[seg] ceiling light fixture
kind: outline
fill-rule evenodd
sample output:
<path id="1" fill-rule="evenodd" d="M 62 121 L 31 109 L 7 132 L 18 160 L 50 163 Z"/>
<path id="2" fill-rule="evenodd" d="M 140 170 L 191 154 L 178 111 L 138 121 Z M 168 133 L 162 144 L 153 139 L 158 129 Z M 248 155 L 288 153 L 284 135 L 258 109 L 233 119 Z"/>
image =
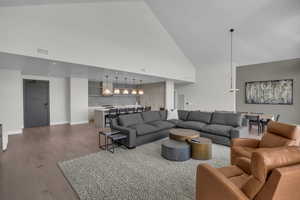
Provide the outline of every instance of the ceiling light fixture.
<path id="1" fill-rule="evenodd" d="M 118 77 L 115 77 L 116 81 L 116 85 L 117 87 L 114 88 L 114 94 L 120 94 L 120 89 L 118 88 Z"/>
<path id="2" fill-rule="evenodd" d="M 137 90 L 135 88 L 135 79 L 133 79 L 133 88 L 131 92 L 132 95 L 136 95 L 137 94 Z"/>
<path id="3" fill-rule="evenodd" d="M 106 77 L 106 85 L 103 92 L 104 95 L 111 95 L 112 93 L 110 89 L 108 87 L 108 75 L 104 76 Z"/>
<path id="4" fill-rule="evenodd" d="M 129 93 L 128 89 L 126 88 L 127 84 L 126 86 L 127 81 L 127 77 L 125 77 L 124 81 L 125 79 L 125 86 L 123 92 L 123 94 L 128 95 Z"/>
<path id="5" fill-rule="evenodd" d="M 140 80 L 140 87 L 138 91 L 139 96 L 140 95 L 143 95 L 144 94 L 144 90 L 142 88 L 142 80 Z"/>
<path id="6" fill-rule="evenodd" d="M 233 87 L 234 83 L 233 85 L 233 33 L 235 30 L 233 29 L 228 30 L 230 31 L 230 37 L 231 41 L 229 42 L 231 42 L 230 47 L 230 87 L 229 92 L 237 92 L 240 90 L 238 89 Z"/>

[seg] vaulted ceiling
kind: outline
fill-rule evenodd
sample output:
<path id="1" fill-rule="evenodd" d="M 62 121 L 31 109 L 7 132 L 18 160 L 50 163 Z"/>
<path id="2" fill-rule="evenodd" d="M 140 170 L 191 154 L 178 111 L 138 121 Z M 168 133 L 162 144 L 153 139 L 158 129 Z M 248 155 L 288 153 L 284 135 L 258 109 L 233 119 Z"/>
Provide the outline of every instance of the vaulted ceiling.
<path id="1" fill-rule="evenodd" d="M 229 62 L 230 44 L 229 28 L 233 28 L 236 30 L 234 34 L 234 62 L 238 65 L 243 65 L 282 60 L 300 57 L 300 0 L 261 0 L 257 1 L 249 0 L 229 0 L 225 1 L 215 0 L 190 0 L 186 1 L 178 0 L 145 0 L 159 19 L 168 32 L 172 35 L 176 42 L 196 66 L 210 65 L 215 63 L 219 63 Z"/>
<path id="2" fill-rule="evenodd" d="M 257 1 L 249 0 L 229 0 L 225 1 L 215 0 L 190 0 L 186 1 L 180 0 L 145 0 L 162 24 L 185 54 L 197 66 L 203 66 L 230 62 L 229 61 L 230 36 L 228 30 L 233 27 L 236 30 L 234 34 L 234 62 L 238 65 L 243 65 L 274 61 L 296 58 L 300 57 L 300 0 L 261 0 Z M 14 6 L 38 4 L 74 3 L 85 2 L 118 1 L 137 1 L 135 0 L 0 0 L 0 6 Z"/>

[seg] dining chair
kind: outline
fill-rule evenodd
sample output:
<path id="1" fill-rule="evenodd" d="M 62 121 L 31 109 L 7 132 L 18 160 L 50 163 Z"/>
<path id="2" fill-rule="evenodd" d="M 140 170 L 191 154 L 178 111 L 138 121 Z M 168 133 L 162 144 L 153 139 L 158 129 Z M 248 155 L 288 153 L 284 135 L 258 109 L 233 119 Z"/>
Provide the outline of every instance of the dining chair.
<path id="1" fill-rule="evenodd" d="M 111 110 L 110 108 L 107 115 L 105 115 L 105 125 L 110 125 L 110 123 L 111 119 L 116 118 L 117 118 L 118 113 L 118 109 L 116 108 L 112 108 Z"/>
<path id="2" fill-rule="evenodd" d="M 246 119 L 247 118 L 249 122 L 248 127 L 249 125 L 249 131 L 253 130 L 252 129 L 253 124 L 254 125 L 258 127 L 258 134 L 260 134 L 262 129 L 260 120 L 260 116 L 258 115 L 246 115 Z"/>
<path id="3" fill-rule="evenodd" d="M 271 120 L 272 119 L 260 119 L 261 127 L 263 134 L 265 130 L 265 128 Z"/>

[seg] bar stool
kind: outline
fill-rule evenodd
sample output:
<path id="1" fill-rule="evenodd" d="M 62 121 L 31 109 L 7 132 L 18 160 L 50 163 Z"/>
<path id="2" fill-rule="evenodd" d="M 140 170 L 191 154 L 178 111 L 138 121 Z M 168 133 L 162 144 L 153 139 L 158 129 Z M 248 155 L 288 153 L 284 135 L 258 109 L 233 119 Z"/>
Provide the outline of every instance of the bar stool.
<path id="1" fill-rule="evenodd" d="M 120 108 L 118 112 L 118 115 L 121 115 L 128 114 L 128 112 L 127 108 Z"/>
<path id="2" fill-rule="evenodd" d="M 117 118 L 118 110 L 119 109 L 113 108 L 111 110 L 110 108 L 107 115 L 105 115 L 105 125 L 108 125 L 106 124 L 110 125 L 111 118 L 112 119 Z"/>
<path id="3" fill-rule="evenodd" d="M 127 111 L 128 114 L 131 114 L 135 112 L 135 108 L 131 107 L 133 108 L 128 108 Z"/>
<path id="4" fill-rule="evenodd" d="M 151 111 L 151 106 L 146 106 L 144 110 L 145 112 L 150 111 Z"/>

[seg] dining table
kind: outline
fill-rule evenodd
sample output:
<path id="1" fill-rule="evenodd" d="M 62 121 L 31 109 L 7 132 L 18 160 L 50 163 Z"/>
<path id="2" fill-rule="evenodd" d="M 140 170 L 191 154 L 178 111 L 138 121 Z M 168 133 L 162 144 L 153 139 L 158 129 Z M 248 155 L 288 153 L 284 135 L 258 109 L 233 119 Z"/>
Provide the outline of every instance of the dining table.
<path id="1" fill-rule="evenodd" d="M 259 119 L 262 120 L 267 120 L 265 121 L 269 120 L 273 120 L 275 119 L 275 115 L 274 114 L 260 113 L 242 113 L 242 114 L 244 117 L 249 116 L 254 116 L 252 117 L 259 116 Z"/>

